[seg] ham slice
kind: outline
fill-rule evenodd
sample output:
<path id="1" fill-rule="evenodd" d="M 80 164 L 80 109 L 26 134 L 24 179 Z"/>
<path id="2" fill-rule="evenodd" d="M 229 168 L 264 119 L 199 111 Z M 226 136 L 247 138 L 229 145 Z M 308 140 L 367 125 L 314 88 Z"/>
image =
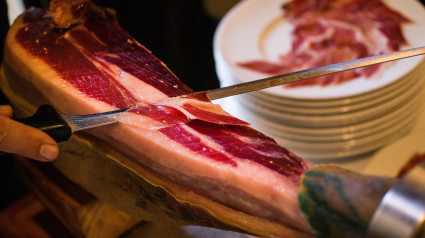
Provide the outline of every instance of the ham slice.
<path id="1" fill-rule="evenodd" d="M 296 237 L 311 237 L 318 230 L 304 219 L 298 199 L 300 184 L 307 185 L 309 180 L 301 178 L 312 166 L 265 135 L 253 129 L 246 123 L 232 116 L 207 100 L 202 94 L 195 97 L 183 96 L 193 91 L 186 86 L 160 61 L 121 28 L 117 23 L 112 10 L 99 8 L 87 0 L 71 1 L 52 1 L 50 11 L 31 7 L 17 19 L 7 35 L 2 73 L 1 88 L 15 106 L 15 110 L 28 114 L 41 104 L 49 103 L 63 113 L 70 114 L 96 113 L 133 106 L 116 124 L 92 129 L 77 134 L 61 146 L 61 156 L 55 164 L 61 169 L 65 163 L 69 167 L 64 173 L 100 198 L 118 203 L 128 212 L 152 221 L 179 224 L 196 224 L 240 231 L 263 236 Z M 382 195 L 381 191 L 365 198 L 374 201 L 366 209 L 370 214 Z M 97 189 L 95 187 L 116 183 L 121 177 L 119 190 Z M 361 185 L 365 177 L 358 175 L 356 181 Z M 137 196 L 133 200 L 129 191 L 137 191 Z M 350 173 L 340 172 L 342 181 Z M 73 172 L 82 171 L 87 180 Z M 309 218 L 308 205 L 302 209 Z M 329 209 L 339 210 L 337 205 Z M 110 167 L 113 159 L 115 168 Z M 115 202 L 121 199 L 127 202 Z"/>
<path id="2" fill-rule="evenodd" d="M 401 25 L 410 22 L 407 18 L 386 6 L 381 0 L 293 0 L 283 5 L 284 16 L 293 27 L 292 34 L 292 46 L 289 52 L 280 56 L 278 62 L 273 62 L 265 60 L 253 60 L 237 63 L 242 67 L 259 72 L 271 75 L 283 74 L 360 58 L 392 52 L 398 50 L 407 43 L 401 29 Z M 376 65 L 363 68 L 315 78 L 286 85 L 284 87 L 293 87 L 307 85 L 318 85 L 323 86 L 342 83 L 362 76 L 369 79 L 381 66 Z"/>

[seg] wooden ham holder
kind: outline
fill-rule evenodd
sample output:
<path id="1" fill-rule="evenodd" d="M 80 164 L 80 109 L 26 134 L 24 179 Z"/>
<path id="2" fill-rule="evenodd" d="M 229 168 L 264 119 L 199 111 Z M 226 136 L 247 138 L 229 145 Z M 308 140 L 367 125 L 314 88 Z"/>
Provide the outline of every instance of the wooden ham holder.
<path id="1" fill-rule="evenodd" d="M 77 237 L 117 237 L 126 232 L 140 222 L 140 219 L 129 215 L 98 199 L 76 184 L 66 178 L 49 163 L 34 162 L 20 156 L 16 156 L 19 173 L 24 182 L 41 203 L 66 227 L 69 233 Z M 31 228 L 27 232 L 33 232 Z M 20 235 L 15 233 L 10 235 Z"/>

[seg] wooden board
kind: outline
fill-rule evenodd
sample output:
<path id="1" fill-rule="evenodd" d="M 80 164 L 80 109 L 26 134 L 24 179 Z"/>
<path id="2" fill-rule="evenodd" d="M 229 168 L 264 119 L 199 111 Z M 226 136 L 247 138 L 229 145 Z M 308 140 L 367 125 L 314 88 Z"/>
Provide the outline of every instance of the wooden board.
<path id="1" fill-rule="evenodd" d="M 116 237 L 128 231 L 133 227 L 140 222 L 140 219 L 133 217 L 98 199 L 59 173 L 51 164 L 31 161 L 22 157 L 18 157 L 18 168 L 23 180 L 45 208 L 47 208 L 67 229 L 74 237 Z M 33 206 L 34 213 L 40 212 L 42 208 L 34 202 L 30 205 Z M 29 221 L 28 224 L 35 224 Z"/>

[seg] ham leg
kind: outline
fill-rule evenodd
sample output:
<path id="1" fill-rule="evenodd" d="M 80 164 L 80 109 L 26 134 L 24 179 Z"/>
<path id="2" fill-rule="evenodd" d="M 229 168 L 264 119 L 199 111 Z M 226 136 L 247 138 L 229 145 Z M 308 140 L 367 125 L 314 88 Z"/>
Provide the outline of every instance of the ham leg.
<path id="1" fill-rule="evenodd" d="M 240 231 L 263 236 L 296 237 L 311 237 L 314 231 L 302 213 L 298 200 L 301 176 L 313 166 L 279 145 L 272 139 L 253 129 L 246 123 L 230 115 L 201 96 L 194 98 L 168 98 L 184 95 L 192 92 L 157 58 L 119 27 L 112 10 L 99 8 L 87 0 L 63 1 L 52 1 L 50 11 L 31 7 L 15 21 L 6 38 L 1 87 L 16 109 L 28 114 L 42 103 L 49 103 L 65 114 L 82 114 L 102 112 L 133 106 L 116 124 L 88 130 L 75 136 L 68 142 L 62 145 L 61 156 L 56 165 L 67 164 L 66 175 L 105 200 L 125 200 L 126 211 L 152 221 L 163 221 L 178 224 L 196 224 Z M 107 173 L 112 171 L 125 181 L 117 191 L 96 190 L 96 186 L 104 186 L 105 182 L 114 185 L 119 179 Z M 85 171 L 88 180 L 75 175 L 75 171 Z M 381 193 L 365 198 L 379 202 Z M 137 191 L 136 199 L 131 200 L 130 190 Z M 355 183 L 362 184 L 366 177 L 359 176 Z M 341 179 L 345 178 L 345 173 L 341 172 Z M 375 209 L 371 205 L 367 211 Z M 338 210 L 338 205 L 331 209 Z M 113 166 L 109 160 L 115 161 Z M 85 158 L 79 160 L 73 157 Z"/>

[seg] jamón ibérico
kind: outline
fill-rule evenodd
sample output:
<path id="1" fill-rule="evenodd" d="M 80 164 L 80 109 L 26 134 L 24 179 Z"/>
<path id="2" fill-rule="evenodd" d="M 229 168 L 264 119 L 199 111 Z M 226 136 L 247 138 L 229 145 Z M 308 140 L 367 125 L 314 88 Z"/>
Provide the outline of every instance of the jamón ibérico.
<path id="1" fill-rule="evenodd" d="M 382 0 L 292 0 L 281 7 L 284 11 L 283 16 L 287 22 L 293 26 L 291 37 L 291 49 L 286 53 L 282 53 L 276 62 L 262 59 L 258 59 L 237 62 L 238 65 L 247 69 L 270 75 L 278 75 L 321 66 L 397 51 L 407 43 L 402 31 L 402 24 L 408 23 L 409 19 L 394 10 L 390 9 Z M 361 76 L 368 78 L 376 72 L 383 65 L 376 65 L 368 67 L 310 79 L 285 85 L 285 87 L 293 87 L 307 85 L 318 85 L 323 86 L 331 84 L 339 84 Z"/>

